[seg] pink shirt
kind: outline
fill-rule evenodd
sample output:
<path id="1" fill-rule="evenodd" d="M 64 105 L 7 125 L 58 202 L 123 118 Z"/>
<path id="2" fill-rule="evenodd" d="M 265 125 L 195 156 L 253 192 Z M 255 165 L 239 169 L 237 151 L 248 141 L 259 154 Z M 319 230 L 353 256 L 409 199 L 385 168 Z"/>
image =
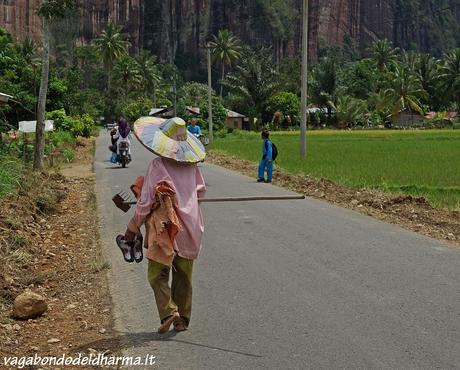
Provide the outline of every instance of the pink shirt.
<path id="1" fill-rule="evenodd" d="M 144 180 L 141 195 L 138 201 L 133 219 L 135 224 L 139 227 L 143 224 L 146 218 L 150 212 L 155 201 L 155 188 L 158 183 L 165 180 L 175 191 L 179 206 L 176 210 L 177 215 L 180 220 L 182 225 L 182 229 L 177 235 L 174 247 L 179 256 L 189 259 L 196 259 L 199 253 L 201 246 L 201 240 L 204 229 L 203 217 L 198 202 L 198 197 L 203 197 L 205 192 L 205 183 L 200 170 L 197 165 L 183 164 L 158 157 L 151 162 L 147 170 Z"/>

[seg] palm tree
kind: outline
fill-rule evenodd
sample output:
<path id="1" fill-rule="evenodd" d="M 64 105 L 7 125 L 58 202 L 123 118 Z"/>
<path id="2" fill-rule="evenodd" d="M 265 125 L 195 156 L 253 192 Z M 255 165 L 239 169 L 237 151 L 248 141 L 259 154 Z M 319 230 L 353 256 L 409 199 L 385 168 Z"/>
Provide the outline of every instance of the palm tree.
<path id="1" fill-rule="evenodd" d="M 43 170 L 44 146 L 44 132 L 45 124 L 46 102 L 47 93 L 48 89 L 49 71 L 50 62 L 49 58 L 50 50 L 50 36 L 51 38 L 50 23 L 54 19 L 64 18 L 69 10 L 73 8 L 74 4 L 74 0 L 42 0 L 39 10 L 39 14 L 42 18 L 43 36 L 42 69 L 40 84 L 39 95 L 37 107 L 37 118 L 35 144 L 34 159 L 33 169 L 38 170 Z"/>
<path id="2" fill-rule="evenodd" d="M 96 45 L 100 52 L 104 66 L 108 71 L 108 82 L 107 80 L 108 91 L 110 91 L 110 74 L 112 70 L 114 63 L 124 55 L 127 54 L 127 50 L 131 44 L 124 39 L 121 27 L 116 26 L 112 23 L 108 23 L 106 29 L 104 30 L 99 38 L 95 40 Z"/>
<path id="3" fill-rule="evenodd" d="M 427 92 L 427 99 L 423 99 L 424 103 L 433 105 L 438 107 L 441 102 L 438 96 L 436 89 L 438 84 L 440 72 L 440 68 L 439 61 L 434 58 L 428 54 L 424 53 L 419 54 L 415 64 L 415 70 L 422 84 L 423 89 Z"/>
<path id="4" fill-rule="evenodd" d="M 330 101 L 330 105 L 335 109 L 337 121 L 340 128 L 350 127 L 356 124 L 366 111 L 367 105 L 366 101 L 354 98 L 346 95 L 341 95 L 343 96 L 338 97 L 336 105 Z"/>
<path id="5" fill-rule="evenodd" d="M 119 88 L 122 92 L 123 96 L 126 97 L 128 91 L 137 90 L 141 85 L 142 81 L 142 77 L 136 62 L 133 58 L 126 54 L 121 57 L 116 63 L 113 68 L 113 76 L 114 80 Z"/>
<path id="6" fill-rule="evenodd" d="M 149 91 L 152 91 L 153 95 L 153 101 L 156 108 L 156 91 L 161 81 L 161 76 L 155 64 L 156 58 L 149 51 L 143 50 L 135 59 L 139 73 L 141 77 L 144 91 L 144 95 L 147 96 Z"/>
<path id="7" fill-rule="evenodd" d="M 37 54 L 37 46 L 35 42 L 31 39 L 28 37 L 26 37 L 25 40 L 17 45 L 17 49 L 19 52 L 23 57 L 27 63 L 31 63 L 34 58 Z"/>
<path id="8" fill-rule="evenodd" d="M 247 49 L 243 52 L 240 63 L 236 67 L 226 78 L 222 83 L 227 87 L 236 95 L 244 100 L 247 111 L 251 117 L 259 116 L 263 113 L 266 102 L 275 91 L 278 85 L 278 75 L 272 61 L 272 53 L 270 49 L 262 48 L 255 51 Z"/>
<path id="9" fill-rule="evenodd" d="M 369 50 L 371 54 L 371 58 L 375 63 L 377 67 L 380 72 L 385 72 L 389 70 L 391 65 L 396 61 L 399 50 L 398 48 L 394 48 L 391 42 L 386 39 L 382 40 L 378 40 L 373 42 Z"/>
<path id="10" fill-rule="evenodd" d="M 445 56 L 444 64 L 441 68 L 440 73 L 440 77 L 441 83 L 443 87 L 446 91 L 451 99 L 457 104 L 457 110 L 460 115 L 460 48 L 457 48 Z"/>
<path id="11" fill-rule="evenodd" d="M 241 55 L 241 49 L 240 42 L 230 31 L 226 30 L 220 30 L 217 36 L 213 35 L 213 41 L 209 42 L 209 47 L 211 48 L 211 52 L 213 56 L 214 61 L 218 61 L 222 66 L 221 86 L 220 91 L 220 95 L 222 98 L 223 86 L 223 81 L 225 77 L 225 65 L 230 65 L 239 59 Z"/>
<path id="12" fill-rule="evenodd" d="M 390 87 L 384 91 L 384 104 L 390 107 L 392 113 L 392 117 L 395 118 L 401 110 L 408 109 L 411 111 L 415 111 L 422 115 L 423 115 L 423 110 L 419 98 L 425 97 L 426 93 L 423 88 L 420 79 L 403 66 L 394 65 L 394 71 L 389 75 L 391 78 L 390 83 Z"/>

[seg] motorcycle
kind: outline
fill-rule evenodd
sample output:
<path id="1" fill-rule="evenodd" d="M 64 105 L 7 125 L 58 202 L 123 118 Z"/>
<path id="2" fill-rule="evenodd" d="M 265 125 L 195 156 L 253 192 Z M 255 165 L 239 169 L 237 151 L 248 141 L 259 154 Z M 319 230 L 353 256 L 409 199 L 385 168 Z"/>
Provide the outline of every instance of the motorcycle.
<path id="1" fill-rule="evenodd" d="M 198 138 L 203 145 L 203 146 L 207 146 L 209 143 L 209 139 L 205 136 L 202 134 L 193 134 L 194 136 Z"/>
<path id="2" fill-rule="evenodd" d="M 127 164 L 128 164 L 132 161 L 131 156 L 129 152 L 129 143 L 127 142 L 120 142 L 118 146 L 117 163 L 121 164 L 122 168 L 125 168 Z"/>

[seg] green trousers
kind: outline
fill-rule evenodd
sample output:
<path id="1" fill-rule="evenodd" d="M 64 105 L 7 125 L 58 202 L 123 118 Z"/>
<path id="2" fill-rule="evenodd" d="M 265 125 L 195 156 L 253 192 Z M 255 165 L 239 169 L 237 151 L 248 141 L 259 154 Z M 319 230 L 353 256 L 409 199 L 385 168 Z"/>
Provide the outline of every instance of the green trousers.
<path id="1" fill-rule="evenodd" d="M 191 319 L 192 297 L 192 280 L 193 260 L 183 258 L 176 255 L 173 261 L 173 265 L 172 269 L 167 266 L 148 259 L 148 280 L 154 292 L 155 299 L 159 315 L 162 321 L 169 316 L 178 311 L 180 315 L 185 321 L 187 327 Z M 170 270 L 172 270 L 172 283 L 170 288 L 169 281 Z"/>

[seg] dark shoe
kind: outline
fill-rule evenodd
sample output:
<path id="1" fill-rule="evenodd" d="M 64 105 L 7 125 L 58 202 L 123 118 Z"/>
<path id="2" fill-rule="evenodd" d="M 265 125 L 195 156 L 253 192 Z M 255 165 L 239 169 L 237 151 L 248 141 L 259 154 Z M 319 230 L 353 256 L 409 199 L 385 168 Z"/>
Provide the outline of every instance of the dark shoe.
<path id="1" fill-rule="evenodd" d="M 263 179 L 265 178 L 258 178 L 257 181 L 259 183 L 266 181 Z"/>
<path id="2" fill-rule="evenodd" d="M 141 233 L 140 233 L 136 235 L 136 236 L 132 250 L 133 257 L 136 263 L 140 263 L 143 259 L 143 237 Z"/>
<path id="3" fill-rule="evenodd" d="M 118 246 L 122 252 L 124 260 L 127 262 L 131 263 L 135 260 L 134 259 L 132 252 L 132 247 L 131 242 L 126 241 L 124 235 L 119 235 L 116 237 L 116 241 Z"/>
<path id="4" fill-rule="evenodd" d="M 164 319 L 162 323 L 158 329 L 158 333 L 161 334 L 163 334 L 169 331 L 169 329 L 172 323 L 179 318 L 180 318 L 180 316 L 178 312 L 175 312 L 173 315 L 169 316 L 165 319 Z"/>
<path id="5" fill-rule="evenodd" d="M 265 183 L 270 183 L 273 181 L 269 180 L 264 180 Z"/>
<path id="6" fill-rule="evenodd" d="M 174 330 L 177 332 L 181 332 L 187 330 L 187 325 L 186 327 L 185 320 L 181 317 L 180 317 L 174 320 Z"/>

